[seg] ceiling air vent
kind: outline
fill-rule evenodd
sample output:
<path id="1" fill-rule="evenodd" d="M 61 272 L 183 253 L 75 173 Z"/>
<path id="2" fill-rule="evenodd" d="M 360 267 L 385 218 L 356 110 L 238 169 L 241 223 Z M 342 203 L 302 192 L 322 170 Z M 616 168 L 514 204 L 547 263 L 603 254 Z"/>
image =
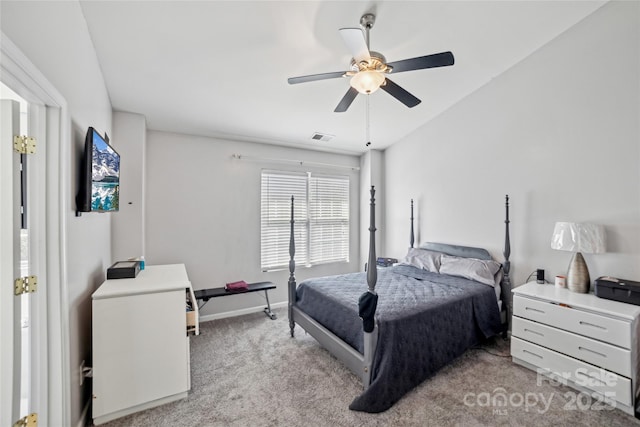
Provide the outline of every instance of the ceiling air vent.
<path id="1" fill-rule="evenodd" d="M 318 132 L 314 132 L 316 133 L 312 134 L 311 139 L 317 141 L 321 141 L 325 142 L 330 140 L 334 138 L 334 135 L 320 133 Z"/>

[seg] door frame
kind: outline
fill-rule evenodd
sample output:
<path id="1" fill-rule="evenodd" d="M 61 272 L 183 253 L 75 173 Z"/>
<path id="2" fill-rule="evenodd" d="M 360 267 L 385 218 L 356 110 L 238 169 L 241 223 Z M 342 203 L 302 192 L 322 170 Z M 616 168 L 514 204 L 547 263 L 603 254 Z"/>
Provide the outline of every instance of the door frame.
<path id="1" fill-rule="evenodd" d="M 70 201 L 68 179 L 61 171 L 69 170 L 69 145 L 63 142 L 70 141 L 71 124 L 66 100 L 14 43 L 2 32 L 0 36 L 0 77 L 5 84 L 30 103 L 44 105 L 45 126 L 40 126 L 36 134 L 41 142 L 38 151 L 45 152 L 44 156 L 34 156 L 34 166 L 43 171 L 38 178 L 39 187 L 35 196 L 41 201 L 36 219 L 43 234 L 38 237 L 46 244 L 37 249 L 38 269 L 39 282 L 43 284 L 38 291 L 43 293 L 39 299 L 46 307 L 45 314 L 38 316 L 39 342 L 39 360 L 37 368 L 40 380 L 34 399 L 38 402 L 38 412 L 41 425 L 70 425 L 70 387 L 69 322 L 67 276 L 66 225 L 68 210 L 64 205 Z"/>

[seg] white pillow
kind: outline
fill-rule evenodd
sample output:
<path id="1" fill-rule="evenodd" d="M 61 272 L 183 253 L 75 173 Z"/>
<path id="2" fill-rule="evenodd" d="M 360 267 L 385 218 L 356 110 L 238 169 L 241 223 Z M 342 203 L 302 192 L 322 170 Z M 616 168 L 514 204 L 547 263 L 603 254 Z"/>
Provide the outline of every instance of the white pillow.
<path id="1" fill-rule="evenodd" d="M 441 253 L 419 248 L 409 248 L 407 255 L 401 262 L 401 264 L 410 265 L 432 272 L 438 273 L 440 266 L 440 259 Z"/>
<path id="2" fill-rule="evenodd" d="M 492 260 L 482 260 L 471 258 L 465 258 L 446 255 L 442 253 L 439 273 L 463 277 L 469 279 L 494 287 L 496 282 L 495 275 L 499 270 L 502 264 Z"/>

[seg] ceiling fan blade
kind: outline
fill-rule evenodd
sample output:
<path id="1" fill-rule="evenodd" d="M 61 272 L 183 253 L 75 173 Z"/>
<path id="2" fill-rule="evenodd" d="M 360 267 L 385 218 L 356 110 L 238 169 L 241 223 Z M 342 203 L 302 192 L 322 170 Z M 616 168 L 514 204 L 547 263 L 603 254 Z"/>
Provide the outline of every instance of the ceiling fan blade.
<path id="1" fill-rule="evenodd" d="M 308 82 L 327 79 L 335 78 L 344 76 L 345 72 L 343 70 L 338 72 L 334 72 L 317 74 L 288 78 L 288 84 L 295 84 Z"/>
<path id="2" fill-rule="evenodd" d="M 345 112 L 349 107 L 358 94 L 358 91 L 352 87 L 349 88 L 349 89 L 333 112 Z"/>
<path id="3" fill-rule="evenodd" d="M 341 28 L 339 31 L 346 45 L 356 62 L 369 61 L 371 59 L 369 50 L 362 29 L 358 28 Z"/>
<path id="4" fill-rule="evenodd" d="M 392 73 L 408 71 L 431 68 L 447 66 L 450 66 L 454 64 L 454 55 L 450 52 L 444 52 L 435 54 L 388 63 L 389 66 L 393 67 Z"/>
<path id="5" fill-rule="evenodd" d="M 391 95 L 397 99 L 408 107 L 411 108 L 421 103 L 421 100 L 414 96 L 404 89 L 386 77 L 386 84 L 382 85 L 380 88 L 384 90 Z"/>

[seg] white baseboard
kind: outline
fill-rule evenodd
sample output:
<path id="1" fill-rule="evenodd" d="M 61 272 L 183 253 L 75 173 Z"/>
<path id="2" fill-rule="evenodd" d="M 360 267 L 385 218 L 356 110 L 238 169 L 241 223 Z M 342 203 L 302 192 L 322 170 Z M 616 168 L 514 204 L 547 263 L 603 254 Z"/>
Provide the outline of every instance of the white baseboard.
<path id="1" fill-rule="evenodd" d="M 254 313 L 263 311 L 265 307 L 264 305 L 261 305 L 248 308 L 218 313 L 207 315 L 200 315 L 199 320 L 200 323 L 214 320 Z M 278 308 L 285 307 L 288 305 L 288 301 L 269 304 L 272 310 Z"/>

